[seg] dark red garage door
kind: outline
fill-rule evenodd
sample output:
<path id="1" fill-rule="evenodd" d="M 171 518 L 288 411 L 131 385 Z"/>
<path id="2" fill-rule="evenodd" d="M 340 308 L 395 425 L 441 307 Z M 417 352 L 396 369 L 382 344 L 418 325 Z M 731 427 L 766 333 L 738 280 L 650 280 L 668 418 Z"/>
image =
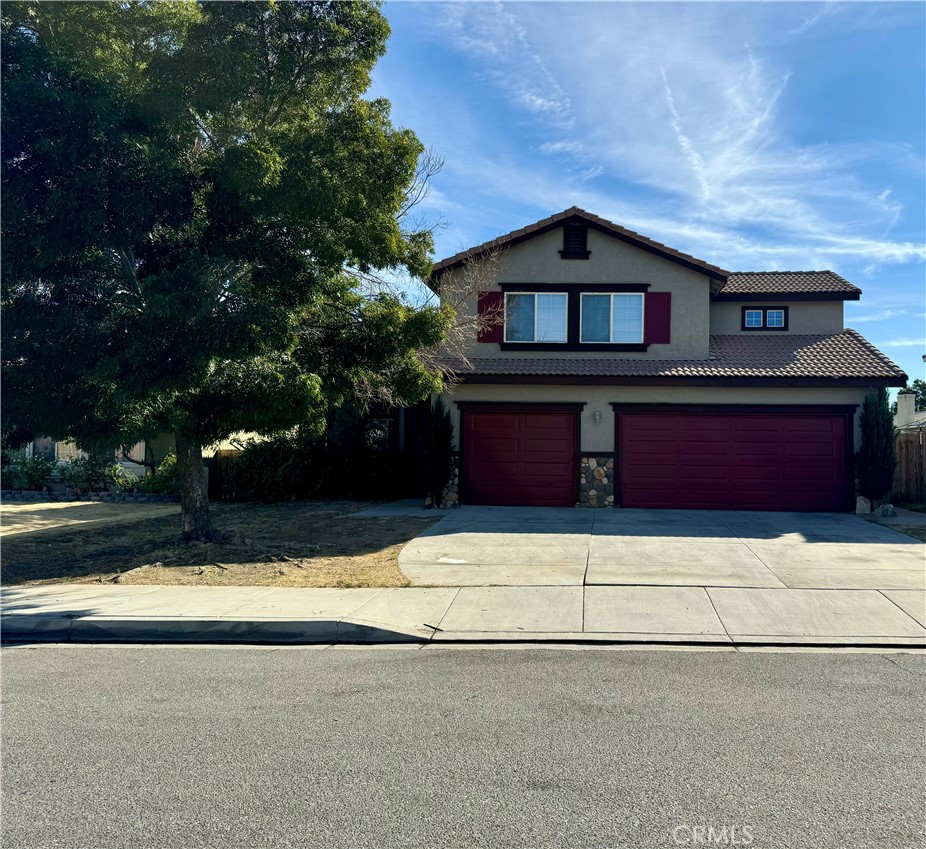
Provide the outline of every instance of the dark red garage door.
<path id="1" fill-rule="evenodd" d="M 621 507 L 651 508 L 723 509 L 825 511 L 843 510 L 847 508 L 846 446 L 846 417 L 842 415 L 647 413 L 618 411 Z"/>
<path id="2" fill-rule="evenodd" d="M 463 432 L 463 499 L 465 503 L 480 504 L 530 506 L 570 506 L 576 503 L 577 478 L 576 451 L 576 412 L 464 411 Z"/>

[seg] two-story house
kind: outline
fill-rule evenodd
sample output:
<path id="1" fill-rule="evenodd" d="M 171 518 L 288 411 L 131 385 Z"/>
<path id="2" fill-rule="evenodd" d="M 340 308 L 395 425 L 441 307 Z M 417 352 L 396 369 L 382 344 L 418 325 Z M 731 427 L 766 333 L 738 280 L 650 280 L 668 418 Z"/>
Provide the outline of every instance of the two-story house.
<path id="1" fill-rule="evenodd" d="M 457 274 L 479 279 L 479 262 L 492 270 L 472 298 L 472 316 L 483 316 L 465 358 L 451 363 L 459 378 L 444 397 L 453 417 L 459 457 L 460 501 L 471 504 L 775 510 L 847 510 L 854 501 L 853 456 L 858 440 L 857 412 L 869 387 L 903 386 L 907 379 L 902 370 L 855 331 L 844 327 L 843 302 L 860 298 L 860 290 L 833 272 L 730 272 L 574 207 L 435 264 L 430 284 L 439 293 Z"/>

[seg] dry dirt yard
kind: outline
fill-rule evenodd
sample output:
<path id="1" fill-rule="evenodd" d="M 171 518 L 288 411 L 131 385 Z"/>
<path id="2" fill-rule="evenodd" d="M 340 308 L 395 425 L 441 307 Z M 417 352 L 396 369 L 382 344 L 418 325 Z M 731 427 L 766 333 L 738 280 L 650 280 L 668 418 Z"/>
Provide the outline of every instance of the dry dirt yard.
<path id="1" fill-rule="evenodd" d="M 144 584 L 317 587 L 398 587 L 410 585 L 397 566 L 397 554 L 404 544 L 440 518 L 354 518 L 350 515 L 372 506 L 375 502 L 292 502 L 280 504 L 216 504 L 212 508 L 218 538 L 210 544 L 179 545 L 179 505 L 94 504 L 46 505 L 3 504 L 2 517 L 5 531 L 0 559 L 0 576 L 4 584 L 39 584 L 56 582 Z M 81 508 L 79 515 L 66 506 Z"/>

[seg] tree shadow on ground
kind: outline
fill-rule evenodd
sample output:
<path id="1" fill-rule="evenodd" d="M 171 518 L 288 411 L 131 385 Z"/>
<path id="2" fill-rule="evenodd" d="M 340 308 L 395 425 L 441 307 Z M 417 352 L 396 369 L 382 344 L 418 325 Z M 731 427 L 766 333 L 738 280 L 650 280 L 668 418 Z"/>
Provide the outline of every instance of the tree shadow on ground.
<path id="1" fill-rule="evenodd" d="M 373 506 L 373 502 L 290 502 L 279 504 L 221 504 L 213 506 L 217 540 L 207 544 L 182 545 L 178 542 L 179 524 L 176 514 L 124 524 L 96 524 L 78 529 L 50 530 L 12 535 L 4 540 L 2 574 L 4 584 L 39 583 L 60 581 L 208 585 L 321 586 L 401 586 L 408 583 L 395 564 L 398 548 L 433 524 L 438 518 L 351 517 L 352 513 Z"/>

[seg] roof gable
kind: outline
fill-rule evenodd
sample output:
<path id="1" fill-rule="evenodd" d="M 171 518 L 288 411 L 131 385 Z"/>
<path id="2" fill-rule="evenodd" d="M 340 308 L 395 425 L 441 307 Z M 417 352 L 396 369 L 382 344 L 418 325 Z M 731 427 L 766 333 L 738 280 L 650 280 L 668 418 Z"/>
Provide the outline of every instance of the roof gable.
<path id="1" fill-rule="evenodd" d="M 434 264 L 431 277 L 432 286 L 444 273 L 463 266 L 467 261 L 487 254 L 491 251 L 511 247 L 561 227 L 572 224 L 585 224 L 591 228 L 712 278 L 726 282 L 730 272 L 677 250 L 574 206 L 566 210 L 456 254 Z"/>

